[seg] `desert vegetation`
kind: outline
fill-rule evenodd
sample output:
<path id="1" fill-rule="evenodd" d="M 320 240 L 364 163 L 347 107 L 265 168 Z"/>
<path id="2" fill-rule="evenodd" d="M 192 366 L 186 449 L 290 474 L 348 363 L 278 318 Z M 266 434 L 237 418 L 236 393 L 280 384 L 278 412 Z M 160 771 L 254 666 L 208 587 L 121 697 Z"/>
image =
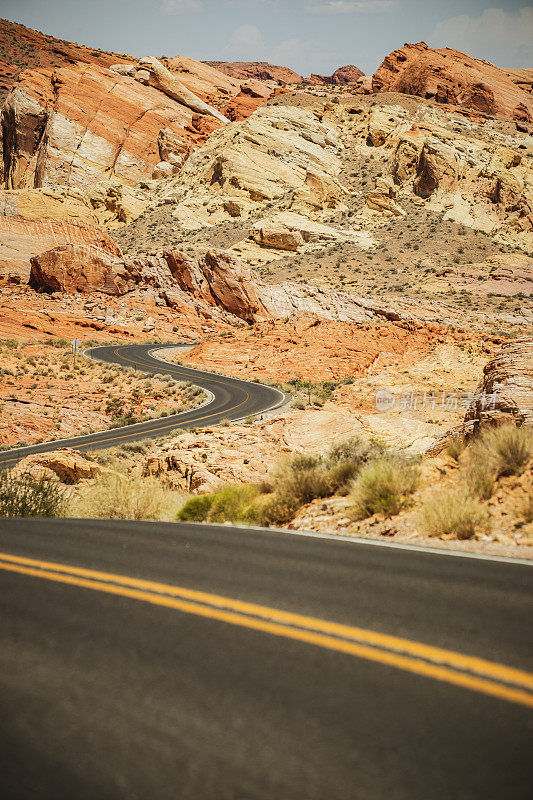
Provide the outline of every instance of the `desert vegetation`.
<path id="1" fill-rule="evenodd" d="M 65 491 L 63 486 L 49 477 L 41 476 L 23 472 L 18 474 L 3 470 L 0 474 L 0 517 L 55 517 L 62 516 L 66 507 Z"/>
<path id="2" fill-rule="evenodd" d="M 123 369 L 97 362 L 80 354 L 74 364 L 69 340 L 58 338 L 39 342 L 10 339 L 0 340 L 0 404 L 3 425 L 0 435 L 0 446 L 5 448 L 25 445 L 129 424 L 164 415 L 179 413 L 195 407 L 205 400 L 205 392 L 188 382 L 177 382 L 168 374 L 150 376 L 133 368 Z M 86 342 L 87 348 L 96 343 Z"/>

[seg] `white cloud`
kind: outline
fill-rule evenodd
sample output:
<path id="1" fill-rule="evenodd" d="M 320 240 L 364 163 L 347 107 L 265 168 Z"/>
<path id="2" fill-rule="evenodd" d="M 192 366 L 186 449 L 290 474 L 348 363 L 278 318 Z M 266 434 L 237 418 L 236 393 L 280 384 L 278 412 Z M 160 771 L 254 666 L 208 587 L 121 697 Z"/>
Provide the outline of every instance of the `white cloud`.
<path id="1" fill-rule="evenodd" d="M 468 52 L 475 56 L 500 63 L 504 66 L 513 66 L 505 61 L 510 59 L 521 65 L 528 66 L 533 59 L 533 6 L 529 6 L 508 12 L 501 8 L 485 9 L 479 17 L 473 18 L 466 14 L 460 15 L 441 22 L 435 28 L 431 36 L 431 42 L 438 46 L 448 46 Z"/>
<path id="2" fill-rule="evenodd" d="M 190 11 L 199 11 L 203 9 L 203 3 L 198 0 L 162 0 L 163 9 L 168 13 L 176 13 Z"/>
<path id="3" fill-rule="evenodd" d="M 225 48 L 226 52 L 233 55 L 241 60 L 245 60 L 249 59 L 256 60 L 261 60 L 264 56 L 266 49 L 261 32 L 257 26 L 249 24 L 243 24 L 234 31 Z"/>
<path id="4" fill-rule="evenodd" d="M 306 8 L 307 12 L 313 14 L 334 14 L 339 15 L 343 14 L 364 13 L 384 13 L 391 10 L 396 4 L 393 0 L 362 0 L 358 1 L 346 0 L 328 0 L 328 2 L 318 3 L 313 3 Z"/>

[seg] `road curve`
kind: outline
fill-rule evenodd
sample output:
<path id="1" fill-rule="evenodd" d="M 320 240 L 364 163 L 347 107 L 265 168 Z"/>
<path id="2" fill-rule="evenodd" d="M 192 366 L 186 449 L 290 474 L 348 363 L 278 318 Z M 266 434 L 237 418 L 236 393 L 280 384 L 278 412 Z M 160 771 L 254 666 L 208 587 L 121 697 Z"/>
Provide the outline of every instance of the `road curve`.
<path id="1" fill-rule="evenodd" d="M 531 644 L 533 569 L 520 563 L 378 546 L 297 534 L 226 527 L 88 520 L 18 520 L 0 520 L 0 796 L 7 798 L 150 798 L 156 800 L 273 800 L 423 800 L 529 798 L 532 774 L 533 656 Z"/>
<path id="2" fill-rule="evenodd" d="M 189 381 L 211 393 L 212 399 L 206 405 L 183 413 L 111 430 L 102 431 L 85 436 L 79 436 L 47 442 L 0 452 L 0 470 L 10 468 L 27 455 L 52 451 L 62 447 L 71 447 L 81 451 L 107 448 L 127 442 L 168 435 L 174 429 L 216 424 L 225 418 L 235 420 L 261 413 L 281 405 L 285 399 L 285 395 L 277 389 L 260 384 L 175 365 L 155 357 L 158 350 L 167 348 L 173 345 L 128 345 L 91 348 L 87 353 L 94 359 L 111 364 L 133 368 L 151 374 L 168 374 L 179 381 Z"/>

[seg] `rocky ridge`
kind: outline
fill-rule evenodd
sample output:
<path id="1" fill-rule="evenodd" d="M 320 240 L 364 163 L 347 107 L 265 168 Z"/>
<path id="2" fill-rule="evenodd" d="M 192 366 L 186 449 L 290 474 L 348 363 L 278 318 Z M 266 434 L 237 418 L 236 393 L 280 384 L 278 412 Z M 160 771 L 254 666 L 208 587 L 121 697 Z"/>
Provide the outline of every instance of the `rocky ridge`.
<path id="1" fill-rule="evenodd" d="M 108 52 L 58 39 L 5 19 L 0 19 L 0 104 L 15 83 L 21 70 L 40 68 L 59 68 L 79 62 L 107 67 L 119 61 L 131 60 L 131 57 L 115 52 Z"/>

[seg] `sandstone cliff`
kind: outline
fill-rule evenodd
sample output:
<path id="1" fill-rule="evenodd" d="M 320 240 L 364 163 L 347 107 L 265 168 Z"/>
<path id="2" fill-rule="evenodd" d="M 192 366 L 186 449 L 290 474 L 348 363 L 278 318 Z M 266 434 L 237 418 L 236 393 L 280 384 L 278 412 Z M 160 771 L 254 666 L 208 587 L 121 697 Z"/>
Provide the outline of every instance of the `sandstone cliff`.
<path id="1" fill-rule="evenodd" d="M 146 57 L 135 63 L 122 63 L 106 68 L 90 64 L 77 63 L 54 70 L 42 69 L 23 72 L 7 98 L 0 114 L 0 128 L 3 152 L 3 181 L 6 188 L 11 189 L 64 185 L 84 188 L 98 182 L 116 179 L 127 186 L 143 180 L 174 175 L 194 148 L 200 145 L 213 130 L 227 123 L 228 119 L 219 108 L 234 102 L 233 113 L 240 118 L 249 114 L 271 94 L 271 89 L 259 83 L 252 94 L 246 91 L 246 86 L 198 62 L 182 58 L 170 59 L 166 66 L 156 59 Z"/>
<path id="2" fill-rule="evenodd" d="M 407 44 L 387 56 L 372 78 L 372 91 L 377 92 L 397 92 L 416 95 L 445 104 L 454 105 L 492 116 L 497 116 L 523 123 L 533 123 L 533 99 L 511 76 L 508 71 L 450 48 L 437 50 L 429 48 L 424 42 Z"/>

